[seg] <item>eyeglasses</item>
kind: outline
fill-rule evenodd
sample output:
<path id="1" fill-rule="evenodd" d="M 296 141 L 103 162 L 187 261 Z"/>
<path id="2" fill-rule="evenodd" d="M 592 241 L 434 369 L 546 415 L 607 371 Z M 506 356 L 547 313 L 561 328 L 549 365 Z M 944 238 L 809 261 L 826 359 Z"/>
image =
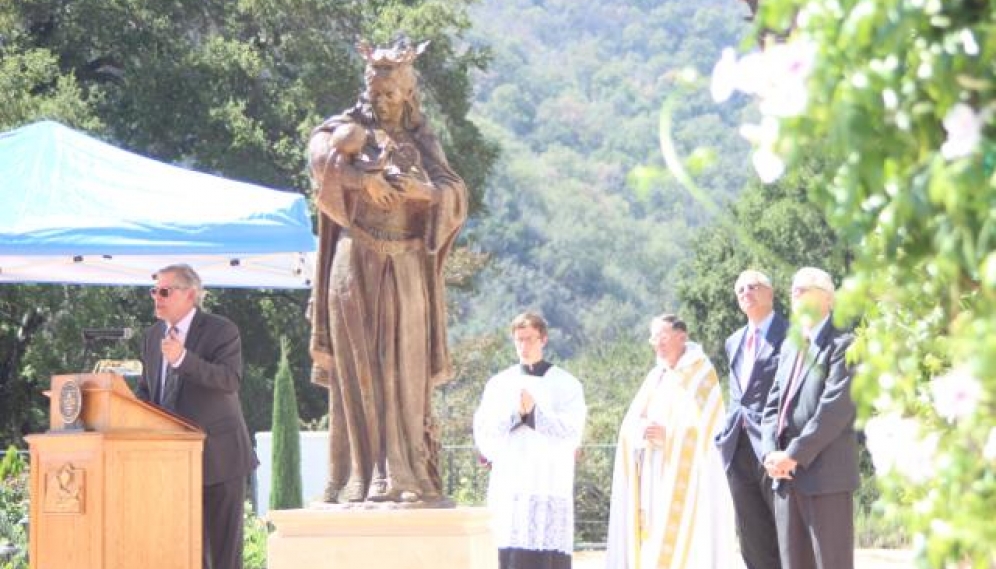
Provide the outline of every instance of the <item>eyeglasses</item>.
<path id="1" fill-rule="evenodd" d="M 162 298 L 168 298 L 173 290 L 183 290 L 189 287 L 170 286 L 172 287 L 151 287 L 149 290 L 150 295 L 153 297 L 158 296 Z"/>
<path id="2" fill-rule="evenodd" d="M 799 295 L 804 294 L 812 290 L 819 290 L 825 292 L 830 292 L 818 286 L 793 286 L 791 289 L 791 294 L 795 295 Z"/>
<path id="3" fill-rule="evenodd" d="M 762 283 L 752 283 L 739 286 L 735 290 L 735 292 L 738 296 L 747 292 L 753 292 L 763 287 Z"/>

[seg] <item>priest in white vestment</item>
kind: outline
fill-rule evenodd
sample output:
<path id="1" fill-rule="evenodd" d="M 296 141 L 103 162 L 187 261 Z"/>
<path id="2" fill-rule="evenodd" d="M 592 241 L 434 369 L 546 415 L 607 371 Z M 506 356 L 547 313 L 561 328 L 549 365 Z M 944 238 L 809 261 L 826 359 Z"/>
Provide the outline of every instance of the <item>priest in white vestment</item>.
<path id="1" fill-rule="evenodd" d="M 687 340 L 687 325 L 675 315 L 664 315 L 652 319 L 650 343 L 656 351 L 658 363 L 647 376 L 625 415 L 619 434 L 614 465 L 606 559 L 606 569 L 736 569 L 744 566 L 736 552 L 733 505 L 720 456 L 712 441 L 715 433 L 721 428 L 725 413 L 717 373 L 700 346 Z"/>
<path id="2" fill-rule="evenodd" d="M 547 325 L 540 315 L 528 312 L 517 316 L 512 325 L 512 336 L 520 363 L 497 374 L 487 382 L 480 405 L 474 416 L 474 438 L 478 449 L 491 466 L 488 496 L 501 569 L 568 569 L 572 566 L 574 510 L 573 503 L 575 452 L 580 446 L 586 411 L 581 383 L 569 373 L 543 359 L 543 349 L 547 340 Z"/>

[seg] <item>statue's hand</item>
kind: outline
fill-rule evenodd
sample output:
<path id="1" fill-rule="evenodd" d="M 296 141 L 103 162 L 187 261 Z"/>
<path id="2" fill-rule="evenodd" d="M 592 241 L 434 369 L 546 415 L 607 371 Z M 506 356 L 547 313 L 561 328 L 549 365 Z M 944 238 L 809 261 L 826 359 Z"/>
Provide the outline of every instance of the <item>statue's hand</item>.
<path id="1" fill-rule="evenodd" d="M 404 173 L 397 173 L 390 177 L 391 184 L 396 190 L 402 194 L 405 199 L 415 201 L 424 201 L 432 203 L 436 202 L 438 198 L 436 189 L 431 183 L 427 183 L 412 174 Z"/>
<path id="2" fill-rule="evenodd" d="M 402 197 L 380 173 L 364 176 L 364 189 L 372 202 L 382 208 L 387 209 L 398 203 Z"/>

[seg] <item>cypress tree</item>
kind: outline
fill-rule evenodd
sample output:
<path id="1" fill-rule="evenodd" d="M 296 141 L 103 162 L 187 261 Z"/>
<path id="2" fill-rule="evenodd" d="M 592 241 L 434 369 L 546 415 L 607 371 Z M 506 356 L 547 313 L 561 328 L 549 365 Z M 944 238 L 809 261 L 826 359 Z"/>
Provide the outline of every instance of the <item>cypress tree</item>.
<path id="1" fill-rule="evenodd" d="M 281 340 L 281 356 L 275 379 L 272 425 L 272 475 L 269 509 L 285 509 L 300 508 L 302 504 L 302 482 L 300 466 L 299 416 L 293 379 L 288 358 L 289 340 L 284 336 Z"/>

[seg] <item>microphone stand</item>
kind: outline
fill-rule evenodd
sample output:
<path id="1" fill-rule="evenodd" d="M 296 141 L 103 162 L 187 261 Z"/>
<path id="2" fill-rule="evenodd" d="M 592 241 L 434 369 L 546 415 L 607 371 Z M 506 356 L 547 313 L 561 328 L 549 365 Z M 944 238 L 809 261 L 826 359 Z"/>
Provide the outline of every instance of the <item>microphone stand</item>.
<path id="1" fill-rule="evenodd" d="M 86 328 L 82 334 L 84 347 L 81 364 L 79 369 L 84 370 L 91 370 L 87 366 L 88 360 L 94 348 L 95 343 L 103 341 L 111 341 L 115 342 L 126 341 L 131 338 L 130 329 L 124 329 L 129 332 L 126 336 L 124 334 L 119 337 L 115 337 L 96 335 L 89 335 Z"/>
<path id="2" fill-rule="evenodd" d="M 84 347 L 83 354 L 81 359 L 81 363 L 78 369 L 82 371 L 89 369 L 86 366 L 88 358 L 90 357 L 90 353 L 93 346 L 92 345 L 93 340 L 84 337 L 83 341 Z"/>

